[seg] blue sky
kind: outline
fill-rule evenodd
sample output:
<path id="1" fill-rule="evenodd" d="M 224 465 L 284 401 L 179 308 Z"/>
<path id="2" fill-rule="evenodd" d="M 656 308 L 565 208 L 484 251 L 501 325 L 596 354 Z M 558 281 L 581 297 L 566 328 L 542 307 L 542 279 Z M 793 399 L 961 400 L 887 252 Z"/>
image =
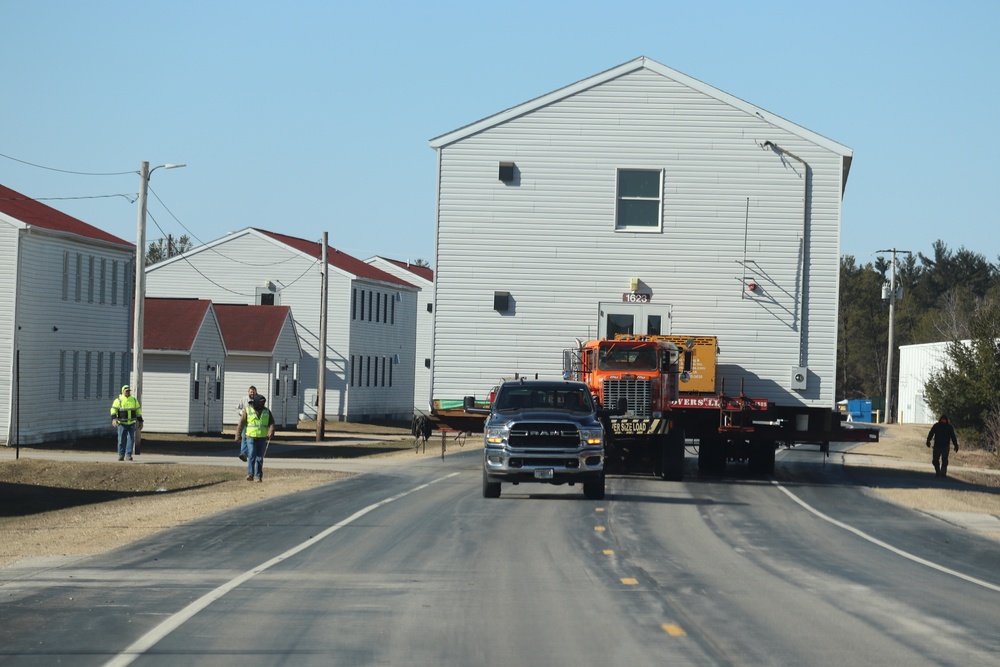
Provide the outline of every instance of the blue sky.
<path id="1" fill-rule="evenodd" d="M 501 2 L 176 1 L 170 2 L 0 0 L 2 87 L 0 152 L 0 183 L 134 242 L 139 164 L 187 163 L 186 169 L 155 171 L 151 181 L 147 238 L 188 234 L 199 244 L 251 225 L 317 240 L 327 230 L 331 245 L 362 259 L 375 255 L 433 261 L 436 156 L 427 143 L 432 138 L 643 55 L 774 113 L 855 150 L 845 200 L 841 250 L 864 264 L 888 247 L 929 254 L 935 240 L 981 253 L 992 263 L 1000 260 L 996 203 L 1000 133 L 997 129 L 1000 1 L 696 2 L 635 0 L 631 3 L 505 0 Z"/>

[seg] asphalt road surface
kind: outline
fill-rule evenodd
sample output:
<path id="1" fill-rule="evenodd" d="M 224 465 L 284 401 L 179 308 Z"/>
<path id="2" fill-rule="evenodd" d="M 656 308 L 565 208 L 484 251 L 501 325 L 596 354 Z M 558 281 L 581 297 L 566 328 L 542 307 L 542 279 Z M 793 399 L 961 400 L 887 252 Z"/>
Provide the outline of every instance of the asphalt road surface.
<path id="1" fill-rule="evenodd" d="M 435 665 L 474 666 L 627 665 L 994 666 L 1000 653 L 1000 543 L 927 516 L 879 501 L 852 482 L 849 472 L 812 454 L 782 453 L 774 479 L 751 478 L 738 470 L 721 479 L 689 477 L 682 483 L 612 476 L 605 501 L 586 501 L 579 487 L 504 484 L 501 499 L 482 499 L 479 451 L 462 451 L 444 459 L 390 459 L 376 471 L 302 493 L 219 514 L 103 555 L 0 578 L 0 665 Z"/>

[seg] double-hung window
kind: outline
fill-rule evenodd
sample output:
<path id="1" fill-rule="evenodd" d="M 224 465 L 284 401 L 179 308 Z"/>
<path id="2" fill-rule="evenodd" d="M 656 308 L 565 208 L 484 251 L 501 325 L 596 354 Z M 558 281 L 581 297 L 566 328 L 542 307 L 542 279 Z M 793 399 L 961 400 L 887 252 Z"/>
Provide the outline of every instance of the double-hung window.
<path id="1" fill-rule="evenodd" d="M 615 230 L 620 231 L 660 231 L 662 220 L 662 170 L 638 169 L 619 169 L 617 175 Z"/>

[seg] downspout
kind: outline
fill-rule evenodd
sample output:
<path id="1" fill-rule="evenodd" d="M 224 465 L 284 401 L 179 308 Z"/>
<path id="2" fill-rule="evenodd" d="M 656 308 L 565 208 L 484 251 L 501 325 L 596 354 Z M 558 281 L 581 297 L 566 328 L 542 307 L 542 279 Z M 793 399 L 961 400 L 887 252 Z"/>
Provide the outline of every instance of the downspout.
<path id="1" fill-rule="evenodd" d="M 769 148 L 782 156 L 787 155 L 801 164 L 803 168 L 803 215 L 801 233 L 802 242 L 801 263 L 800 267 L 802 284 L 798 302 L 799 312 L 798 322 L 799 330 L 799 346 L 798 363 L 799 367 L 805 367 L 807 359 L 806 314 L 808 279 L 808 221 L 809 213 L 808 200 L 809 166 L 803 159 L 768 140 L 762 144 L 762 148 Z"/>

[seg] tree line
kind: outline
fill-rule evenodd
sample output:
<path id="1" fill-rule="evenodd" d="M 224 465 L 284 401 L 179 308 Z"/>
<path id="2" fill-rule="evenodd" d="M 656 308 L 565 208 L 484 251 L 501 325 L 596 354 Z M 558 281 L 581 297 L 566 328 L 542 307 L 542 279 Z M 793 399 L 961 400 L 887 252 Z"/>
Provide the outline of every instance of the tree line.
<path id="1" fill-rule="evenodd" d="M 990 436 L 991 428 L 1000 436 L 1000 342 L 1000 265 L 991 262 L 983 255 L 963 247 L 954 252 L 938 239 L 929 254 L 896 250 L 895 284 L 897 288 L 893 329 L 894 353 L 892 386 L 894 396 L 898 385 L 898 346 L 946 341 L 951 363 L 933 375 L 925 390 L 925 399 L 934 413 L 947 413 L 953 421 L 981 438 L 981 444 L 993 450 L 996 442 Z M 883 297 L 891 280 L 892 254 L 888 253 L 861 266 L 851 254 L 841 257 L 837 382 L 838 399 L 884 397 L 885 390 L 889 329 L 889 299 Z"/>

